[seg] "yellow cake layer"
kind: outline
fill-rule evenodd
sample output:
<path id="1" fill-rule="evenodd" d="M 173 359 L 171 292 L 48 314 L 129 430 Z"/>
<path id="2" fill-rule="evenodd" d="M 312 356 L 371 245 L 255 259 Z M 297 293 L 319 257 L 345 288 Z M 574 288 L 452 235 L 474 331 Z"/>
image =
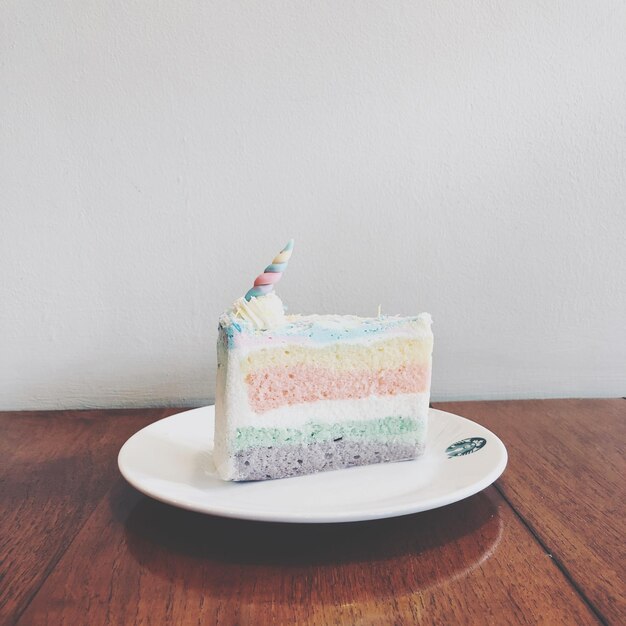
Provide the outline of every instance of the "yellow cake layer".
<path id="1" fill-rule="evenodd" d="M 289 367 L 300 364 L 314 365 L 318 367 L 341 370 L 360 369 L 372 369 L 376 370 L 399 367 L 410 364 L 427 365 L 430 361 L 433 343 L 432 338 L 417 338 L 395 337 L 366 345 L 345 343 L 334 343 L 322 348 L 312 348 L 295 344 L 279 348 L 265 348 L 252 352 L 241 363 L 242 373 L 245 377 L 249 373 L 271 367 Z"/>

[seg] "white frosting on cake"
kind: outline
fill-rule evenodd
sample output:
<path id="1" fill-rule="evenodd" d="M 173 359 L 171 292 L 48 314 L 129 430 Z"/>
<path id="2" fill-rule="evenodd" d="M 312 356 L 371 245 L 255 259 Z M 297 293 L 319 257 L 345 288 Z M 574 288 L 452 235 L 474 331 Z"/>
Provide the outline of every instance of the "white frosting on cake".
<path id="1" fill-rule="evenodd" d="M 249 301 L 243 297 L 238 299 L 233 305 L 232 312 L 235 318 L 245 320 L 251 324 L 254 329 L 261 330 L 266 330 L 279 327 L 285 323 L 284 307 L 280 298 L 273 292 L 263 296 L 251 297 Z"/>

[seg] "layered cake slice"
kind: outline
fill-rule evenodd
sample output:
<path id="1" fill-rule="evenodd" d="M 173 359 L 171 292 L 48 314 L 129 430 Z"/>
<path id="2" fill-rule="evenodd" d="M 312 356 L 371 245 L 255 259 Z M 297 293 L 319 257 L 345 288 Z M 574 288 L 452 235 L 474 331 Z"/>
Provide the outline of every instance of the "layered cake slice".
<path id="1" fill-rule="evenodd" d="M 373 463 L 413 459 L 423 451 L 427 425 L 433 339 L 430 316 L 426 313 L 411 317 L 381 316 L 372 318 L 332 315 L 285 315 L 281 302 L 271 288 L 279 279 L 289 259 L 293 243 L 291 242 L 255 282 L 255 287 L 221 317 L 219 324 L 215 438 L 214 458 L 222 479 L 239 481 L 273 479 Z"/>

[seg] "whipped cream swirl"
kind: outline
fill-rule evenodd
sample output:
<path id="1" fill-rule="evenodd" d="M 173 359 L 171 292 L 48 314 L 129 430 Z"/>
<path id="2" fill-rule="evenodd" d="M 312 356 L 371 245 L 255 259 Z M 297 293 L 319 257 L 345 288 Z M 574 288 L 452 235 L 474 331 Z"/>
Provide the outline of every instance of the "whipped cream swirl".
<path id="1" fill-rule="evenodd" d="M 248 300 L 243 297 L 238 299 L 233 305 L 233 313 L 236 318 L 245 320 L 251 324 L 256 330 L 266 330 L 278 327 L 285 323 L 285 316 L 283 303 L 279 297 L 273 292 L 266 295 L 252 297 Z"/>

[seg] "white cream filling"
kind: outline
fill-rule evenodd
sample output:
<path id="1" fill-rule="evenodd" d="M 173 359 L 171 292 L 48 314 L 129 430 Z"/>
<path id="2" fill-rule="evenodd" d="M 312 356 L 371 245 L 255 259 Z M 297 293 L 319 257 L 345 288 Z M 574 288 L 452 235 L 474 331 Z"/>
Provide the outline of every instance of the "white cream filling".
<path id="1" fill-rule="evenodd" d="M 429 392 L 381 396 L 372 396 L 356 399 L 327 400 L 284 406 L 259 414 L 247 409 L 243 405 L 248 403 L 248 397 L 231 398 L 231 402 L 241 403 L 241 407 L 229 424 L 231 430 L 241 427 L 248 426 L 263 428 L 299 428 L 309 422 L 320 423 L 338 423 L 396 416 L 419 418 L 428 414 Z"/>

